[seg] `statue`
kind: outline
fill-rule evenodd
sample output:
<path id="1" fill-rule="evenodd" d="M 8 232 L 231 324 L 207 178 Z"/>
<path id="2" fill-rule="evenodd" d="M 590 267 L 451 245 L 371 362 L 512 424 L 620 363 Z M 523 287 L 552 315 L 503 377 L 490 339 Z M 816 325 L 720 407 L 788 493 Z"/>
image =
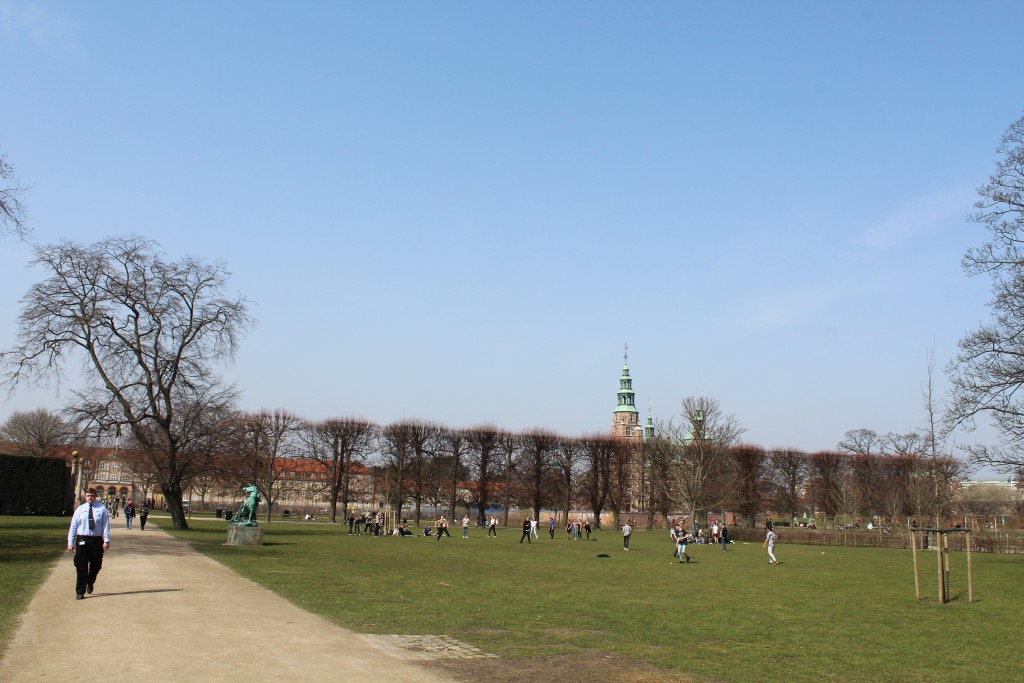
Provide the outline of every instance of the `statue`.
<path id="1" fill-rule="evenodd" d="M 243 489 L 248 496 L 236 513 L 232 517 L 230 524 L 233 526 L 249 526 L 253 527 L 258 526 L 256 516 L 259 500 L 258 487 L 251 485 Z"/>

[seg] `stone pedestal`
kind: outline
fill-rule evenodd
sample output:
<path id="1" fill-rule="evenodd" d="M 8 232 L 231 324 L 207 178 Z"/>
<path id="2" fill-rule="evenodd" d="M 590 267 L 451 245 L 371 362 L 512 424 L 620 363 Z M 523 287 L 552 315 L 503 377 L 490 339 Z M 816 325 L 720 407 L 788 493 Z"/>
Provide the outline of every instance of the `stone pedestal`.
<path id="1" fill-rule="evenodd" d="M 228 525 L 227 545 L 263 545 L 263 531 L 261 527 L 255 526 L 242 526 Z"/>

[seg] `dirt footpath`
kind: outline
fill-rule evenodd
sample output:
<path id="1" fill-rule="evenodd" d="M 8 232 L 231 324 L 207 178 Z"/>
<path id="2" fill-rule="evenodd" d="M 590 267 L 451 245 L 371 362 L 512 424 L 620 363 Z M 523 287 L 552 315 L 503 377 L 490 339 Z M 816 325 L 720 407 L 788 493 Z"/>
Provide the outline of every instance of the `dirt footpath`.
<path id="1" fill-rule="evenodd" d="M 355 683 L 451 683 L 454 679 L 388 653 L 370 637 L 343 629 L 305 611 L 236 574 L 155 527 L 127 531 L 120 519 L 113 523 L 111 543 L 93 595 L 75 601 L 75 570 L 67 552 L 35 594 L 0 665 L 0 682 L 58 681 L 71 683 L 113 676 L 119 680 L 289 681 L 338 680 Z"/>

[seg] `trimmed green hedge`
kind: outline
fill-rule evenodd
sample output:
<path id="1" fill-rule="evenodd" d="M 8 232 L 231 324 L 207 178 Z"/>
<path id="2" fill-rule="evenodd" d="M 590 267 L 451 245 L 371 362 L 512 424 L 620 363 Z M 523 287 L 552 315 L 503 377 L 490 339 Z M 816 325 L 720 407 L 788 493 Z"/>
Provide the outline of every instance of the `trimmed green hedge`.
<path id="1" fill-rule="evenodd" d="M 0 455 L 0 514 L 17 515 L 67 515 L 73 510 L 72 489 L 70 478 L 70 468 L 62 458 Z"/>

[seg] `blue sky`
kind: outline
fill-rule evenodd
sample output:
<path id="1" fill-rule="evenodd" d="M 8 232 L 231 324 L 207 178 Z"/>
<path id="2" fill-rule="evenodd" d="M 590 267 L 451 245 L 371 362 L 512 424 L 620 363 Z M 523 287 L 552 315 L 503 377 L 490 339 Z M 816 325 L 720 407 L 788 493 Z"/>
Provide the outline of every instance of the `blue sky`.
<path id="1" fill-rule="evenodd" d="M 171 257 L 189 254 L 226 262 L 258 321 L 226 375 L 244 391 L 243 408 L 286 408 L 306 417 L 361 416 L 383 423 L 410 416 L 460 427 L 490 422 L 514 430 L 543 426 L 569 435 L 609 429 L 625 342 L 641 412 L 666 420 L 688 394 L 712 395 L 747 428 L 746 440 L 768 447 L 832 449 L 848 429 L 909 432 L 925 424 L 921 392 L 932 347 L 939 390 L 958 339 L 987 317 L 988 283 L 962 274 L 960 256 L 985 233 L 966 219 L 980 186 L 994 169 L 999 136 L 1024 110 L 1019 44 L 1024 5 L 1019 2 L 49 2 L 0 2 L 0 58 L 5 74 L 0 107 L 0 150 L 18 170 L 38 243 L 136 233 L 158 240 Z M 27 269 L 28 247 L 9 238 L 0 241 L 0 347 L 13 344 L 20 298 L 41 274 Z M 20 391 L 0 405 L 0 419 L 14 410 L 60 406 L 67 396 L 52 389 Z"/>

